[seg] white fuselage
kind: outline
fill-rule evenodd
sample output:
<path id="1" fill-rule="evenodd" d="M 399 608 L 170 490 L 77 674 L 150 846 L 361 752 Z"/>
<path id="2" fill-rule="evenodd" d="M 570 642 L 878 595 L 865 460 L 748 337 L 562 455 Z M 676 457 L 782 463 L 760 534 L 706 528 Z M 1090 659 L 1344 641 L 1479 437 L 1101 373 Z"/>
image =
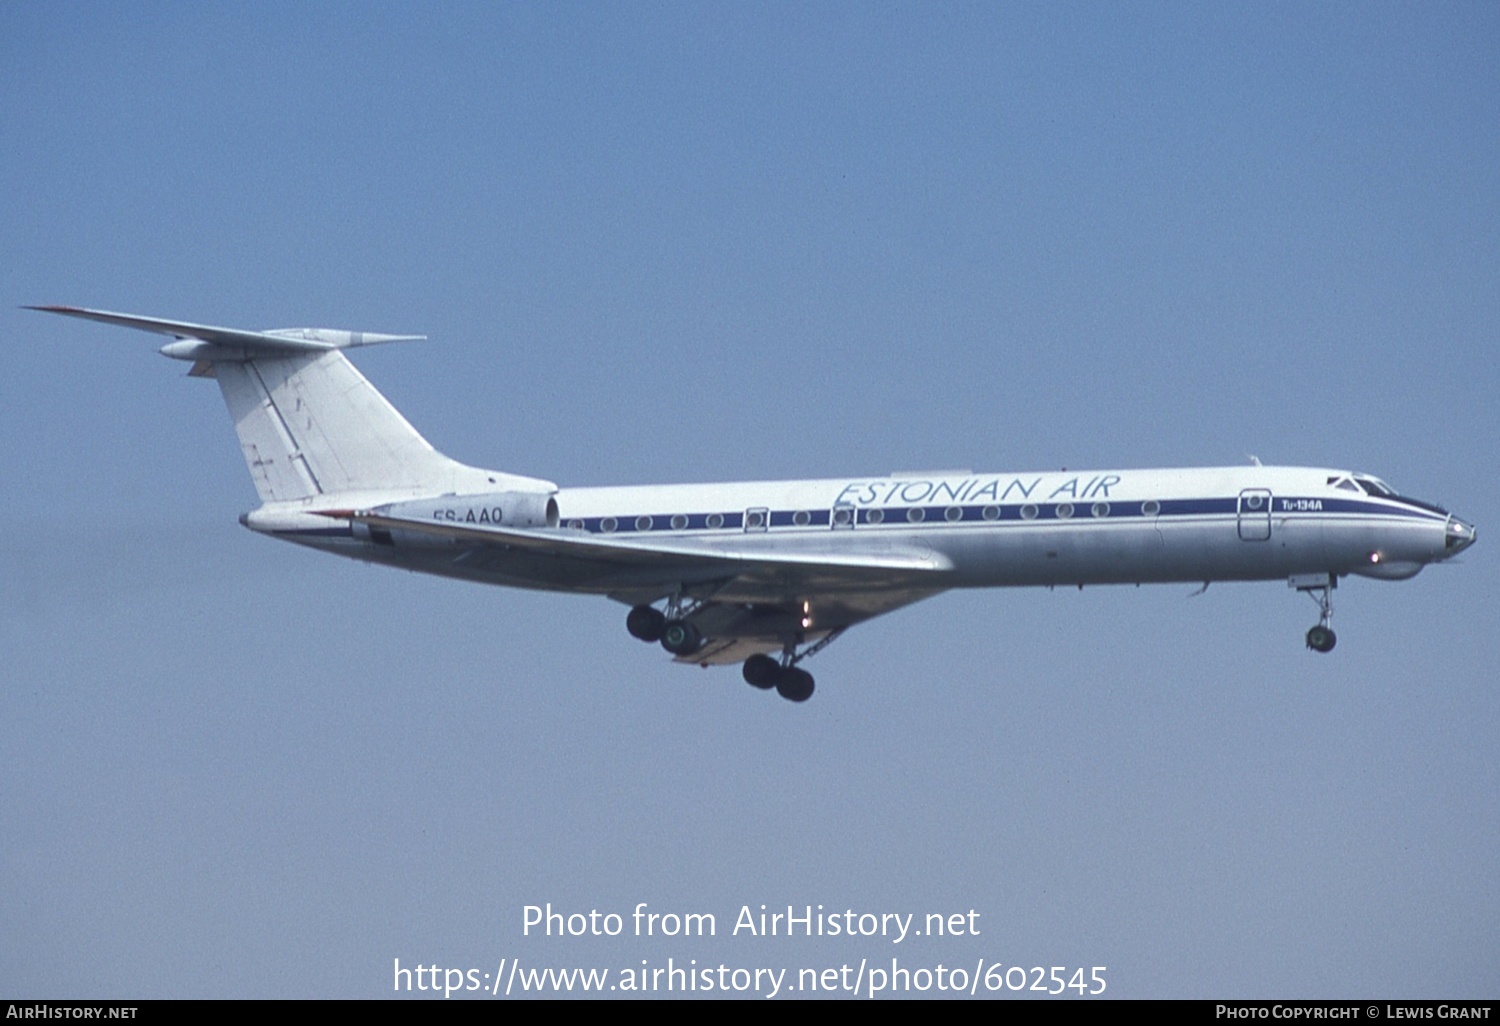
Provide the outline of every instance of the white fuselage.
<path id="1" fill-rule="evenodd" d="M 1283 579 L 1304 573 L 1404 578 L 1466 546 L 1473 530 L 1432 505 L 1349 487 L 1350 474 L 1332 469 L 1247 466 L 1219 468 L 980 474 L 961 472 L 815 480 L 559 489 L 555 494 L 561 534 L 612 540 L 645 550 L 790 553 L 899 558 L 924 567 L 939 588 L 965 587 Z M 325 530 L 311 538 L 282 520 L 276 533 L 348 555 L 455 576 L 544 589 L 610 594 L 628 584 L 616 569 L 519 553 L 511 560 L 491 555 L 482 565 L 452 558 L 452 548 L 424 539 L 379 546 Z M 437 521 L 483 525 L 490 517 L 485 507 L 461 495 L 409 502 Z M 756 602 L 757 594 L 719 596 Z M 325 519 L 307 525 L 328 529 Z"/>

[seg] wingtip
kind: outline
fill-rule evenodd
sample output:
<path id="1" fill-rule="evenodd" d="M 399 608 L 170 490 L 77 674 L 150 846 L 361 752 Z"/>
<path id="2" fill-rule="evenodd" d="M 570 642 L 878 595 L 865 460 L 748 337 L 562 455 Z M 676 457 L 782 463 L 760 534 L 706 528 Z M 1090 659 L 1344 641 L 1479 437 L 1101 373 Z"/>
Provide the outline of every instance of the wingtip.
<path id="1" fill-rule="evenodd" d="M 76 317 L 96 319 L 103 311 L 69 305 L 51 304 L 32 305 L 26 304 L 19 307 L 23 309 L 44 312 Z"/>

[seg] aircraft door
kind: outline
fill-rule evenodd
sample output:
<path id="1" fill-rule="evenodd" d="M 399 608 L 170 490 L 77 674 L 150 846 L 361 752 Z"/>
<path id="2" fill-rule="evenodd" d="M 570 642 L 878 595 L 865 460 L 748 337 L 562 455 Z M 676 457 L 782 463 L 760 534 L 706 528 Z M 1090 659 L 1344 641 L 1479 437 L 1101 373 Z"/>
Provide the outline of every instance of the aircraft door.
<path id="1" fill-rule="evenodd" d="M 1240 493 L 1238 501 L 1238 535 L 1243 541 L 1267 541 L 1271 535 L 1271 492 L 1265 489 L 1245 489 Z"/>

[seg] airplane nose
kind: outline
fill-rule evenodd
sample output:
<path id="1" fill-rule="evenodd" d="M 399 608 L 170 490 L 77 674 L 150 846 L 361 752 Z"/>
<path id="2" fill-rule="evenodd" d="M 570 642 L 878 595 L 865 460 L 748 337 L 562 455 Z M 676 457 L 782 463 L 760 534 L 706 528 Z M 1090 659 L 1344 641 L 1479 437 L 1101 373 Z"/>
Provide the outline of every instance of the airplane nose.
<path id="1" fill-rule="evenodd" d="M 1455 516 L 1450 516 L 1446 527 L 1445 550 L 1445 556 L 1455 555 L 1472 545 L 1476 539 L 1476 528 Z"/>

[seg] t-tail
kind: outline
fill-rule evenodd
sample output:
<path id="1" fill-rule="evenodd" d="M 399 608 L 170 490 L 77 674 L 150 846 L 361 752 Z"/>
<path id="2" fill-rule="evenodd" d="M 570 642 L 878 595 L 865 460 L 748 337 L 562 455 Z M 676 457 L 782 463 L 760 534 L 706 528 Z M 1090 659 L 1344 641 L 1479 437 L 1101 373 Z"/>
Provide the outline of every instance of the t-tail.
<path id="1" fill-rule="evenodd" d="M 464 465 L 435 450 L 343 354 L 342 350 L 367 345 L 425 338 L 309 328 L 248 331 L 65 306 L 35 306 L 34 309 L 172 336 L 176 340 L 161 347 L 162 354 L 191 363 L 190 376 L 216 378 L 233 422 L 251 475 L 265 511 L 323 513 L 330 509 L 364 507 L 420 496 L 509 493 L 550 494 L 557 490 L 552 482 Z"/>

